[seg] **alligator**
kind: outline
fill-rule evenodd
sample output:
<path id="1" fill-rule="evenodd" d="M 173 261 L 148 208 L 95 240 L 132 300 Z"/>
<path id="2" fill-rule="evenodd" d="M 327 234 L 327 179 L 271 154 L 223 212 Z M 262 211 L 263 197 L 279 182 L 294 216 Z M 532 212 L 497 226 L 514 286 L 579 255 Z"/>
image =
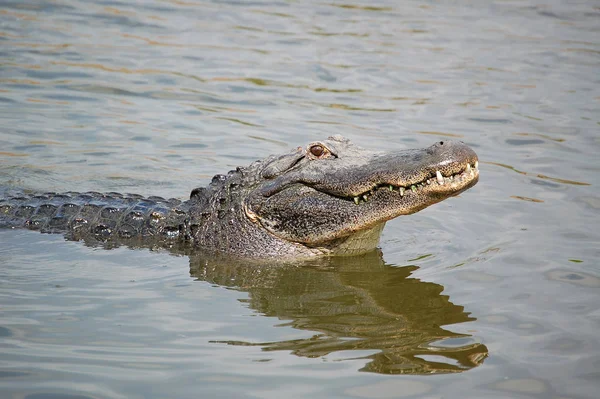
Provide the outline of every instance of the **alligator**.
<path id="1" fill-rule="evenodd" d="M 193 189 L 188 200 L 166 199 L 155 196 L 145 197 L 133 194 L 87 192 L 47 193 L 10 192 L 0 199 L 0 227 L 23 228 L 49 233 L 63 233 L 67 239 L 112 246 L 127 245 L 136 247 L 183 246 L 193 251 L 244 258 L 298 259 L 319 256 L 362 254 L 376 249 L 385 222 L 401 215 L 408 215 L 460 193 L 476 184 L 479 176 L 478 159 L 474 151 L 462 142 L 440 141 L 427 148 L 390 152 L 377 152 L 360 148 L 344 137 L 336 135 L 277 156 L 271 156 L 231 171 L 226 175 L 215 175 L 207 187 Z"/>

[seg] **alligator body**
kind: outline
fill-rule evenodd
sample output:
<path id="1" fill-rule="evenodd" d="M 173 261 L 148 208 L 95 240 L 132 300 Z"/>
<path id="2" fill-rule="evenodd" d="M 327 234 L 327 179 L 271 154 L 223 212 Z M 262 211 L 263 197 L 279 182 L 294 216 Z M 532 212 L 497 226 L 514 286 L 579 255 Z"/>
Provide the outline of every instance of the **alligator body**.
<path id="1" fill-rule="evenodd" d="M 334 136 L 278 156 L 271 156 L 223 175 L 216 175 L 207 187 L 194 189 L 187 201 L 114 193 L 103 194 L 94 192 L 80 193 L 9 194 L 0 199 L 0 227 L 25 228 L 50 233 L 64 233 L 68 239 L 100 243 L 104 245 L 163 246 L 183 245 L 188 248 L 209 253 L 231 255 L 235 257 L 293 259 L 327 255 L 350 255 L 368 252 L 376 247 L 385 222 L 398 216 L 410 214 L 457 194 L 473 186 L 479 178 L 478 161 L 475 152 L 463 143 L 444 141 L 427 148 L 389 153 L 369 151 L 356 146 L 342 136 Z"/>

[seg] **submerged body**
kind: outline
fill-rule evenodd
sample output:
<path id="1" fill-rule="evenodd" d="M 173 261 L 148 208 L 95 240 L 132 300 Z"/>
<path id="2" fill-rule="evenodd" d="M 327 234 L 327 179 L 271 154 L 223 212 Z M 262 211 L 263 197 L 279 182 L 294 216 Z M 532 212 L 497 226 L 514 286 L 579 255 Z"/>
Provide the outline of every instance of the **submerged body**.
<path id="1" fill-rule="evenodd" d="M 477 155 L 466 144 L 455 142 L 439 142 L 428 148 L 387 153 L 369 151 L 356 146 L 342 136 L 334 136 L 279 156 L 272 156 L 224 175 L 216 175 L 207 187 L 194 189 L 187 201 L 114 193 L 18 194 L 0 198 L 0 227 L 22 227 L 49 233 L 63 233 L 70 239 L 114 245 L 154 246 L 165 245 L 181 245 L 209 253 L 231 255 L 236 257 L 293 259 L 327 255 L 350 255 L 368 252 L 376 247 L 386 221 L 401 215 L 414 213 L 428 206 L 460 193 L 476 184 L 479 175 Z"/>

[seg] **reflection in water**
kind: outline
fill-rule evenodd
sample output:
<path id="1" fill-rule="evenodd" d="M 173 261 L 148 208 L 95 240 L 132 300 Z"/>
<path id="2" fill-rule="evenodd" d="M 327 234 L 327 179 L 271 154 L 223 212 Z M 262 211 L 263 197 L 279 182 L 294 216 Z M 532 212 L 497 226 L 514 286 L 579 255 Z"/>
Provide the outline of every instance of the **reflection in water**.
<path id="1" fill-rule="evenodd" d="M 318 357 L 339 351 L 360 350 L 377 352 L 360 358 L 371 360 L 360 370 L 386 374 L 423 374 L 460 372 L 479 366 L 488 354 L 487 346 L 472 341 L 469 336 L 448 331 L 440 326 L 476 320 L 461 307 L 450 302 L 447 296 L 441 294 L 443 287 L 435 283 L 425 282 L 410 277 L 416 266 L 394 267 L 384 263 L 379 252 L 375 251 L 364 256 L 324 259 L 301 265 L 252 265 L 230 262 L 215 265 L 198 256 L 190 256 L 190 274 L 200 280 L 238 289 L 250 293 L 249 306 L 264 315 L 290 321 L 288 325 L 298 329 L 320 332 L 310 338 L 275 342 L 256 343 L 221 341 L 233 345 L 255 345 L 267 350 L 287 350 L 299 356 Z"/>

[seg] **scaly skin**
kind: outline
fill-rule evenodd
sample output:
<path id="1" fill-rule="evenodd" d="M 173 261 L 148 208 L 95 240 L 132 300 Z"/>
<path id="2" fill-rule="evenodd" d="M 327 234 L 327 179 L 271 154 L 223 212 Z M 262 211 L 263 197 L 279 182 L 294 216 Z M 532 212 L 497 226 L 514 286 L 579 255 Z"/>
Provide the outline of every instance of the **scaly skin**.
<path id="1" fill-rule="evenodd" d="M 326 255 L 352 255 L 367 252 L 376 247 L 385 222 L 398 216 L 410 214 L 464 191 L 476 184 L 479 175 L 477 155 L 463 143 L 439 142 L 428 148 L 388 153 L 369 151 L 356 146 L 342 136 L 334 136 L 279 156 L 272 156 L 224 175 L 215 176 L 209 186 L 193 190 L 188 201 L 114 193 L 14 194 L 0 200 L 0 227 L 22 227 L 49 233 L 63 233 L 70 239 L 113 246 L 124 244 L 137 247 L 184 246 L 187 250 L 249 258 L 295 259 Z"/>

